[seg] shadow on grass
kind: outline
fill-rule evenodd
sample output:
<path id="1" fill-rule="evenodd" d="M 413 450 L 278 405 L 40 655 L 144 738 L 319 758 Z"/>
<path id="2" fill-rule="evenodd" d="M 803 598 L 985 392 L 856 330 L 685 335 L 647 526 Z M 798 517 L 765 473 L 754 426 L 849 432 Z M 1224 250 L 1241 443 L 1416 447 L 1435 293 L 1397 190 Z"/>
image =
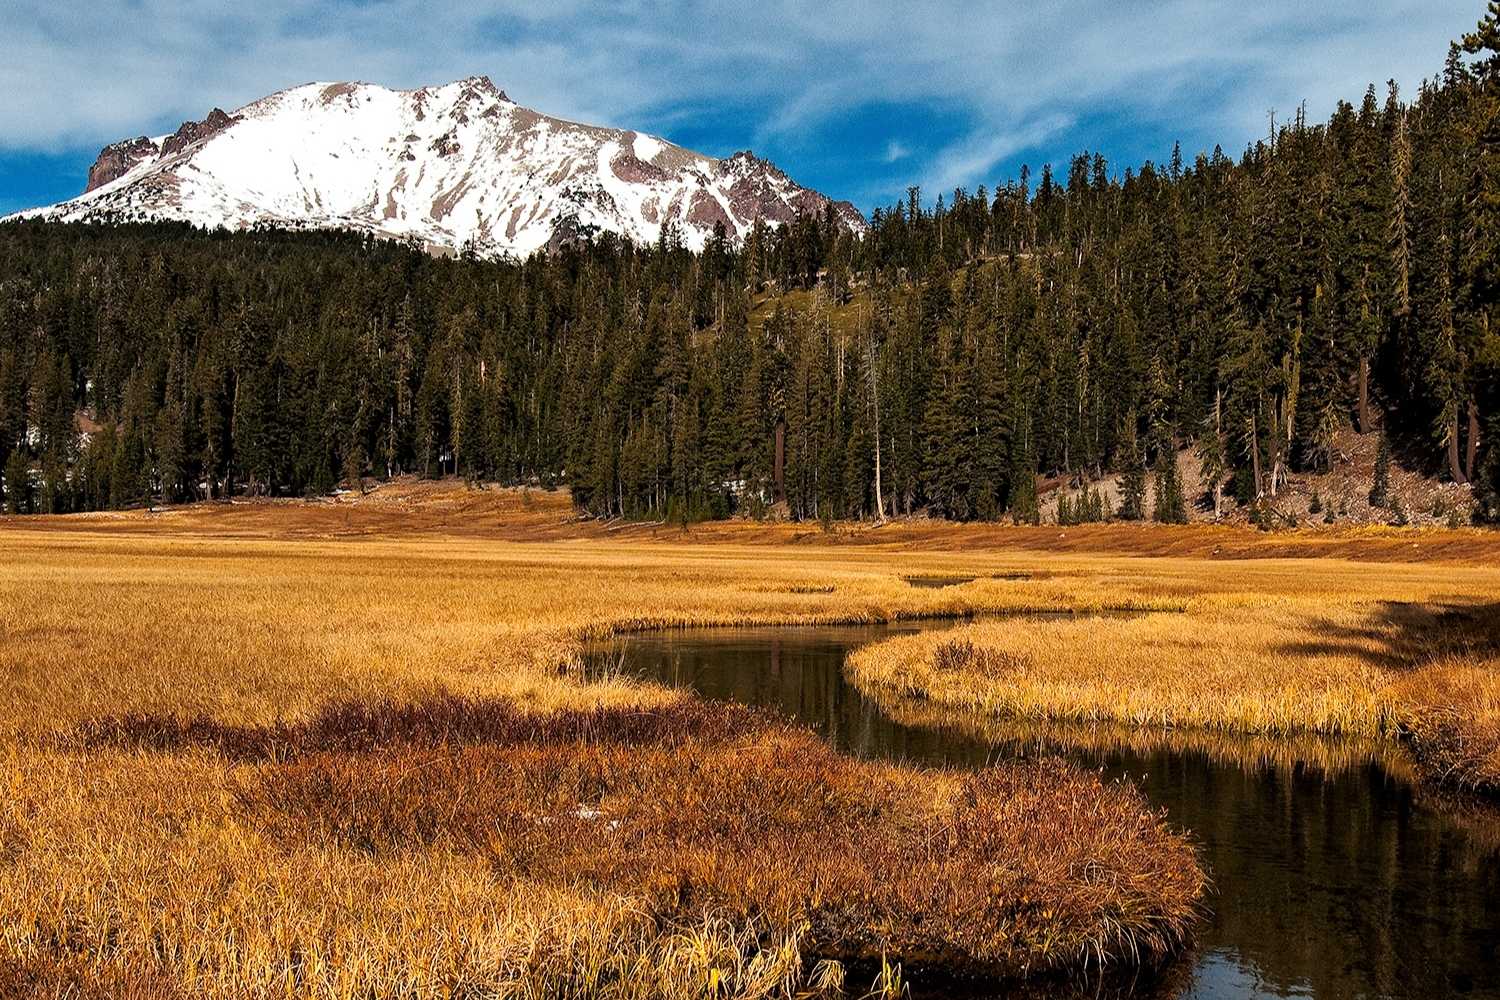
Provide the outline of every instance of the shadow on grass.
<path id="1" fill-rule="evenodd" d="M 1347 626 L 1324 618 L 1315 628 L 1324 637 L 1318 641 L 1282 644 L 1276 652 L 1291 657 L 1351 657 L 1387 671 L 1408 671 L 1445 658 L 1476 658 L 1500 654 L 1500 602 L 1485 604 L 1436 604 L 1388 601 L 1377 604 L 1361 625 Z"/>
<path id="2" fill-rule="evenodd" d="M 315 753 L 362 753 L 384 748 L 431 749 L 482 745 L 509 746 L 571 742 L 632 746 L 672 747 L 690 741 L 733 740 L 768 729 L 776 723 L 771 714 L 742 706 L 720 706 L 689 700 L 652 708 L 595 707 L 591 709 L 545 712 L 530 711 L 507 700 L 444 695 L 413 702 L 383 701 L 371 702 L 343 701 L 330 704 L 306 721 L 256 726 L 233 725 L 205 717 L 183 718 L 170 714 L 130 714 L 87 721 L 55 739 L 59 750 L 123 748 L 165 752 L 204 747 L 236 761 L 284 760 Z"/>

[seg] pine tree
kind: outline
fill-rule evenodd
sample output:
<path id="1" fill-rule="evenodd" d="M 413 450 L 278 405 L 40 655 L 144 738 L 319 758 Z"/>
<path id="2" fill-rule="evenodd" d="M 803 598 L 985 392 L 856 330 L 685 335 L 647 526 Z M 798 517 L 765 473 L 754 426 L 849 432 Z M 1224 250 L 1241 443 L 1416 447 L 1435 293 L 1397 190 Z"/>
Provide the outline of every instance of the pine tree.
<path id="1" fill-rule="evenodd" d="M 1138 456 L 1133 453 L 1127 470 L 1121 480 L 1121 500 L 1116 515 L 1119 519 L 1129 521 L 1139 521 L 1145 517 L 1145 500 L 1147 488 L 1145 462 Z"/>
<path id="2" fill-rule="evenodd" d="M 1378 445 L 1371 488 L 1369 494 L 1369 503 L 1372 508 L 1385 508 L 1389 502 L 1389 472 L 1390 460 L 1389 445 L 1386 437 L 1382 434 Z"/>
<path id="3" fill-rule="evenodd" d="M 18 447 L 11 451 L 4 468 L 4 499 L 6 511 L 11 514 L 21 514 L 31 512 L 31 500 L 30 464 L 24 452 Z"/>
<path id="4" fill-rule="evenodd" d="M 1476 138 L 1462 209 L 1457 323 L 1459 328 L 1459 353 L 1465 377 L 1462 389 L 1465 450 L 1461 469 L 1456 452 L 1457 427 L 1450 431 L 1450 462 L 1457 482 L 1473 479 L 1478 462 L 1481 425 L 1486 415 L 1480 412 L 1482 386 L 1500 381 L 1500 0 L 1491 0 L 1475 31 L 1464 36 L 1463 49 L 1478 58 L 1473 69 L 1479 87 L 1466 126 Z M 1488 447 L 1492 453 L 1498 445 L 1491 436 Z"/>
<path id="5" fill-rule="evenodd" d="M 1106 521 L 1110 519 L 1111 513 L 1102 491 L 1098 486 L 1092 484 L 1087 487 L 1085 496 L 1087 501 L 1085 521 L 1089 523 L 1097 523 Z"/>
<path id="6" fill-rule="evenodd" d="M 1035 525 L 1040 523 L 1040 510 L 1035 485 L 1035 471 L 1028 474 L 1018 474 L 1013 481 L 1011 513 L 1014 523 Z"/>
<path id="7" fill-rule="evenodd" d="M 1500 435 L 1500 415 L 1490 419 L 1486 437 L 1492 442 L 1487 449 L 1485 460 L 1480 465 L 1474 481 L 1474 506 L 1471 519 L 1477 524 L 1500 524 L 1500 448 L 1493 443 Z"/>
<path id="8" fill-rule="evenodd" d="M 1205 483 L 1212 503 L 1213 513 L 1216 520 L 1222 516 L 1224 478 L 1229 470 L 1226 440 L 1222 425 L 1222 394 L 1216 387 L 1212 414 L 1205 420 L 1203 429 L 1196 440 L 1196 450 L 1200 465 L 1200 478 Z"/>
<path id="9" fill-rule="evenodd" d="M 1155 473 L 1155 497 L 1152 518 L 1159 523 L 1188 524 L 1185 501 L 1175 451 L 1168 440 L 1158 452 Z"/>

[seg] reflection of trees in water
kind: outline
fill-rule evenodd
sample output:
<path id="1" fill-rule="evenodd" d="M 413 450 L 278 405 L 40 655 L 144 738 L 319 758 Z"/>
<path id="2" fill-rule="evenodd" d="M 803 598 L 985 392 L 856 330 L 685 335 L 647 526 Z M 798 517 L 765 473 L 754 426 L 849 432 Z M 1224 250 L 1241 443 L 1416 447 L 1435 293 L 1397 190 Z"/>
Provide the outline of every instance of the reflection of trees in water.
<path id="1" fill-rule="evenodd" d="M 1220 894 L 1210 935 L 1250 958 L 1267 978 L 1281 985 L 1311 984 L 1319 996 L 1385 995 L 1442 997 L 1466 976 L 1500 989 L 1495 943 L 1500 932 L 1494 901 L 1500 894 L 1494 867 L 1451 821 L 1416 806 L 1412 789 L 1371 763 L 1336 776 L 1273 767 L 1257 772 L 1214 767 L 1204 757 L 1176 756 L 1141 761 L 1149 796 L 1199 837 Z"/>
<path id="2" fill-rule="evenodd" d="M 940 765 L 973 766 L 1016 753 L 1060 753 L 1113 777 L 1126 776 L 1199 840 L 1217 888 L 1196 952 L 1170 974 L 1193 977 L 1203 992 L 1242 993 L 1248 984 L 1274 991 L 1310 990 L 1320 998 L 1383 995 L 1500 997 L 1500 820 L 1494 807 L 1417 790 L 1409 758 L 1391 744 L 1307 736 L 1280 738 L 1191 730 L 1140 730 L 1122 726 L 1005 722 L 938 710 L 914 701 L 881 709 L 844 681 L 843 660 L 849 648 L 890 633 L 880 628 L 831 628 L 770 635 L 752 630 L 677 634 L 627 644 L 630 671 L 706 694 L 774 708 L 817 727 L 837 746 L 853 754 Z M 1181 995 L 1186 984 L 1172 979 L 1143 991 L 1150 996 Z"/>
<path id="3" fill-rule="evenodd" d="M 1309 990 L 1318 997 L 1500 995 L 1500 867 L 1500 809 L 1483 801 L 1429 792 L 1414 784 L 1413 764 L 1397 746 L 1314 736 L 1282 738 L 1189 730 L 1140 730 L 1122 726 L 1016 722 L 961 715 L 913 701 L 887 709 L 906 725 L 934 727 L 1005 752 L 1058 753 L 1138 782 L 1153 802 L 1199 839 L 1216 886 L 1212 921 L 1199 942 L 1203 950 L 1232 949 L 1249 969 L 1235 970 L 1217 957 L 1200 968 L 1205 992 L 1250 977 L 1278 990 Z"/>

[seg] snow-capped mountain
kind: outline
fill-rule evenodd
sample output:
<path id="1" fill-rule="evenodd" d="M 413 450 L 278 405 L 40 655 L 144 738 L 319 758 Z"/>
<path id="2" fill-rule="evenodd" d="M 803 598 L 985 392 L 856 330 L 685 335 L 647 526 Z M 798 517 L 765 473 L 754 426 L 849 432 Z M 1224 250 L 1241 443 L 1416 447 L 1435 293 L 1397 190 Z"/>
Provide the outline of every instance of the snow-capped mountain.
<path id="1" fill-rule="evenodd" d="M 730 236 L 744 237 L 758 217 L 773 225 L 794 219 L 799 212 L 824 213 L 831 199 L 796 184 L 774 165 L 747 152 L 716 160 L 643 133 L 567 122 L 516 105 L 485 76 L 405 92 L 363 83 L 313 83 L 276 93 L 228 114 L 216 108 L 203 121 L 185 123 L 171 135 L 127 139 L 104 148 L 90 172 L 86 192 L 77 198 L 15 216 L 75 221 L 176 220 L 207 227 L 243 228 L 261 224 L 298 228 L 343 228 L 420 241 L 434 251 L 473 247 L 480 252 L 524 255 L 577 232 L 612 231 L 642 242 L 657 240 L 663 226 L 674 222 L 687 245 L 699 249 L 721 222 Z M 837 217 L 852 231 L 863 232 L 866 221 L 850 203 L 832 203 Z"/>

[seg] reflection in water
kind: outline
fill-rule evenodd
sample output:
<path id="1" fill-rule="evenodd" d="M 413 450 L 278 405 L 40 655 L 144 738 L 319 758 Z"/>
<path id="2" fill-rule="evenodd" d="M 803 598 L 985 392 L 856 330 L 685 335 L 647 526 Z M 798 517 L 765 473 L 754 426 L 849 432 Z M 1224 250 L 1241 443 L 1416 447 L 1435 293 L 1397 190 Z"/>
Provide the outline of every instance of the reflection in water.
<path id="1" fill-rule="evenodd" d="M 1059 752 L 1110 777 L 1126 777 L 1199 840 L 1217 891 L 1178 996 L 1212 998 L 1308 995 L 1323 998 L 1386 997 L 1500 997 L 1500 836 L 1488 813 L 1454 818 L 1421 802 L 1401 763 L 1378 749 L 1323 741 L 1250 740 L 1204 734 L 1149 734 L 1110 727 L 1017 727 L 955 722 L 909 705 L 890 716 L 844 681 L 843 658 L 856 645 L 922 625 L 796 629 L 722 629 L 640 635 L 591 651 L 591 663 L 619 662 L 626 673 L 696 690 L 707 697 L 773 707 L 816 727 L 838 748 L 858 756 L 967 767 L 1019 753 Z"/>
<path id="2" fill-rule="evenodd" d="M 941 589 L 965 584 L 973 581 L 978 578 L 971 576 L 907 576 L 903 578 L 906 583 L 911 586 L 924 589 Z"/>

